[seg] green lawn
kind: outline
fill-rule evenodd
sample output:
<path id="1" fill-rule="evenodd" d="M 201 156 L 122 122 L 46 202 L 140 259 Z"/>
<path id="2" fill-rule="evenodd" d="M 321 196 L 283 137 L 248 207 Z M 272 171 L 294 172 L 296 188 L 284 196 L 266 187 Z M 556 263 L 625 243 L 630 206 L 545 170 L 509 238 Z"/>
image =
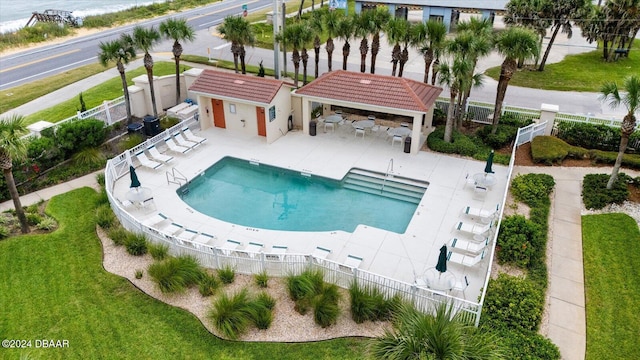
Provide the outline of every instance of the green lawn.
<path id="1" fill-rule="evenodd" d="M 640 359 L 640 347 L 637 342 L 640 331 L 640 276 L 640 232 L 636 223 L 632 218 L 624 214 L 583 215 L 582 220 L 583 248 L 587 321 L 587 350 L 586 359 Z"/>
<path id="2" fill-rule="evenodd" d="M 98 196 L 93 189 L 83 188 L 52 198 L 46 211 L 60 222 L 60 228 L 52 234 L 22 236 L 0 241 L 0 339 L 40 339 L 69 340 L 69 347 L 61 349 L 35 349 L 35 341 L 27 351 L 0 348 L 0 359 L 17 359 L 28 352 L 34 359 L 178 359 L 363 359 L 365 342 L 359 339 L 341 339 L 302 344 L 233 342 L 220 340 L 208 332 L 195 316 L 185 311 L 160 302 L 142 293 L 127 280 L 106 272 L 102 266 L 102 252 L 100 243 L 95 233 L 94 204 Z"/>
<path id="3" fill-rule="evenodd" d="M 602 58 L 602 50 L 600 49 L 586 53 L 567 56 L 561 63 L 547 64 L 543 72 L 524 69 L 517 72 L 510 81 L 509 85 L 550 90 L 573 91 L 598 92 L 605 81 L 615 81 L 620 85 L 624 78 L 630 75 L 637 74 L 640 67 L 640 41 L 636 41 L 628 58 L 621 59 L 616 62 L 605 62 Z M 489 68 L 484 74 L 498 80 L 500 72 L 500 67 Z"/>
<path id="4" fill-rule="evenodd" d="M 83 98 L 88 110 L 101 104 L 106 100 L 113 100 L 123 95 L 121 77 L 117 76 L 107 81 L 97 85 L 83 92 Z M 27 125 L 41 120 L 45 120 L 54 123 L 66 119 L 75 115 L 80 107 L 79 93 L 74 98 L 67 100 L 47 109 L 39 111 L 25 117 L 25 124 Z M 154 64 L 153 70 L 154 76 L 161 76 L 175 74 L 175 62 L 160 61 Z M 145 68 L 141 66 L 135 69 L 127 69 L 126 74 L 129 85 L 133 85 L 132 79 L 138 76 L 147 74 Z M 180 69 L 190 69 L 190 67 L 182 65 Z"/>

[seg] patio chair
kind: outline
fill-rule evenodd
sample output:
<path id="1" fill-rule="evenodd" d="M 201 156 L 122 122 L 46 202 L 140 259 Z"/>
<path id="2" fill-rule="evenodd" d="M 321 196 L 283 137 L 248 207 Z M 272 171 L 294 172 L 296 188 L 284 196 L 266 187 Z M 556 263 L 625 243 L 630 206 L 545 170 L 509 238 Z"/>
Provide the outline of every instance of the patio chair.
<path id="1" fill-rule="evenodd" d="M 285 257 L 286 251 L 287 253 L 288 247 L 286 246 L 273 245 L 271 250 L 271 254 L 273 254 L 278 260 L 283 261 Z"/>
<path id="2" fill-rule="evenodd" d="M 356 136 L 361 135 L 364 140 L 365 134 L 365 129 L 361 127 L 356 127 L 355 130 L 354 137 L 358 137 Z"/>
<path id="3" fill-rule="evenodd" d="M 394 145 L 397 141 L 399 143 L 402 148 L 402 146 L 403 141 L 402 136 L 398 135 L 394 135 L 392 138 L 391 146 L 394 147 Z"/>
<path id="4" fill-rule="evenodd" d="M 178 133 L 177 133 L 173 135 L 173 137 L 174 141 L 180 146 L 190 148 L 192 149 L 201 144 L 199 143 L 195 143 L 188 141 L 182 136 Z"/>
<path id="5" fill-rule="evenodd" d="M 249 243 L 245 249 L 244 249 L 248 254 L 251 258 L 254 258 L 263 250 L 264 246 L 263 244 L 253 242 L 249 242 Z"/>
<path id="6" fill-rule="evenodd" d="M 151 160 L 147 156 L 143 151 L 136 153 L 135 156 L 142 166 L 155 170 L 163 166 L 163 163 Z"/>
<path id="7" fill-rule="evenodd" d="M 220 250 L 224 255 L 229 256 L 233 254 L 242 244 L 241 242 L 234 240 L 228 239 L 223 245 L 220 249 Z"/>
<path id="8" fill-rule="evenodd" d="M 462 279 L 456 281 L 452 289 L 450 290 L 453 292 L 462 292 L 463 296 L 463 297 L 466 301 L 466 296 L 465 291 L 468 286 L 469 286 L 469 282 L 466 274 Z"/>
<path id="9" fill-rule="evenodd" d="M 477 254 L 484 250 L 488 245 L 489 239 L 487 236 L 484 241 L 479 242 L 456 238 L 452 238 L 450 242 L 450 247 L 452 251 L 461 252 L 465 252 L 475 254 Z"/>
<path id="10" fill-rule="evenodd" d="M 466 186 L 470 185 L 474 187 L 477 185 L 477 184 L 474 178 L 468 173 L 467 173 L 465 177 L 465 183 L 463 187 L 464 188 L 466 188 Z"/>
<path id="11" fill-rule="evenodd" d="M 363 260 L 363 258 L 349 254 L 346 259 L 343 265 L 345 267 L 351 270 L 355 269 L 359 267 Z"/>
<path id="12" fill-rule="evenodd" d="M 182 133 L 185 138 L 189 141 L 194 142 L 200 144 L 206 141 L 208 139 L 201 137 L 197 136 L 187 127 L 186 127 L 182 129 Z"/>
<path id="13" fill-rule="evenodd" d="M 160 227 L 152 226 L 157 229 L 162 233 L 166 235 L 173 236 L 174 236 L 180 233 L 184 230 L 184 227 L 174 222 L 172 222 L 166 226 L 162 227 Z"/>
<path id="14" fill-rule="evenodd" d="M 485 198 L 488 191 L 489 190 L 485 187 L 481 186 L 475 186 L 474 194 L 473 197 L 474 199 L 478 199 L 480 200 Z"/>
<path id="15" fill-rule="evenodd" d="M 157 148 L 153 145 L 151 147 L 147 148 L 147 150 L 153 159 L 160 162 L 166 163 L 170 162 L 173 158 L 173 156 L 166 155 L 159 152 Z"/>
<path id="16" fill-rule="evenodd" d="M 332 251 L 332 250 L 318 246 L 314 251 L 312 254 L 312 258 L 318 263 L 323 265 L 324 261 Z"/>
<path id="17" fill-rule="evenodd" d="M 497 212 L 498 208 L 491 210 L 484 209 L 467 206 L 462 208 L 462 214 L 474 220 L 479 220 L 483 223 L 489 223 L 493 218 Z"/>
<path id="18" fill-rule="evenodd" d="M 488 232 L 491 228 L 492 224 L 490 223 L 485 225 L 481 225 L 462 222 L 458 222 L 455 226 L 455 230 L 463 233 L 467 233 L 473 235 L 483 235 Z"/>
<path id="19" fill-rule="evenodd" d="M 324 125 L 324 132 L 326 133 L 328 129 L 331 129 L 332 132 L 335 132 L 335 124 L 331 122 L 326 122 L 325 120 Z"/>
<path id="20" fill-rule="evenodd" d="M 177 144 L 172 136 L 170 136 L 164 139 L 165 143 L 169 149 L 170 150 L 174 152 L 184 154 L 190 151 L 192 149 L 189 147 L 185 147 Z"/>
<path id="21" fill-rule="evenodd" d="M 479 263 L 484 257 L 486 253 L 485 249 L 482 253 L 474 256 L 460 254 L 451 251 L 448 253 L 447 260 L 454 263 L 460 264 L 466 267 L 471 267 Z"/>
<path id="22" fill-rule="evenodd" d="M 142 224 L 147 226 L 150 227 L 154 227 L 159 224 L 165 221 L 171 221 L 171 219 L 162 213 L 157 213 L 142 221 Z"/>

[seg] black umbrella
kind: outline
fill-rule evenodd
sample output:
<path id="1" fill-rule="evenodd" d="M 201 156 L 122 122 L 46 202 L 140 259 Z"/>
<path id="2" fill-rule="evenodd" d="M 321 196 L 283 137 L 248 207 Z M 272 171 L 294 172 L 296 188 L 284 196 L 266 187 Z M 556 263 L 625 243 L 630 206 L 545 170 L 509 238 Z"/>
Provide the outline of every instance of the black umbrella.
<path id="1" fill-rule="evenodd" d="M 484 171 L 486 174 L 490 173 L 494 173 L 494 171 L 492 169 L 493 160 L 494 156 L 494 150 L 491 150 L 491 152 L 487 160 L 487 162 Z"/>
<path id="2" fill-rule="evenodd" d="M 437 265 L 436 265 L 435 269 L 440 272 L 440 275 L 445 272 L 447 271 L 447 249 L 446 245 L 443 245 L 440 249 L 440 253 L 438 259 Z"/>
<path id="3" fill-rule="evenodd" d="M 132 166 L 130 166 L 130 173 L 131 183 L 130 188 L 137 188 L 141 186 L 141 184 L 139 180 L 135 171 L 135 168 Z"/>

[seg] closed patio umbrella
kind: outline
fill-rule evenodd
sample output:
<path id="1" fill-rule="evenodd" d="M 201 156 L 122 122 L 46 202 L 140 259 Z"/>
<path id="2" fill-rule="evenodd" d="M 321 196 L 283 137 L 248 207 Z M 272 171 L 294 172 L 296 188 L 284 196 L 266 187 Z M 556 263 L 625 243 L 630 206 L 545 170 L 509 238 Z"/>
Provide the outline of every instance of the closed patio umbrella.
<path id="1" fill-rule="evenodd" d="M 494 150 L 491 150 L 491 152 L 487 160 L 487 162 L 484 171 L 486 174 L 490 173 L 494 173 L 494 171 L 492 169 L 493 160 L 494 156 Z"/>
<path id="2" fill-rule="evenodd" d="M 130 173 L 131 183 L 130 188 L 137 188 L 141 186 L 141 184 L 138 178 L 134 167 L 130 165 Z"/>
<path id="3" fill-rule="evenodd" d="M 441 274 L 447 271 L 447 249 L 446 245 L 443 245 L 440 249 L 440 253 L 438 259 L 437 265 L 436 265 L 435 269 Z"/>

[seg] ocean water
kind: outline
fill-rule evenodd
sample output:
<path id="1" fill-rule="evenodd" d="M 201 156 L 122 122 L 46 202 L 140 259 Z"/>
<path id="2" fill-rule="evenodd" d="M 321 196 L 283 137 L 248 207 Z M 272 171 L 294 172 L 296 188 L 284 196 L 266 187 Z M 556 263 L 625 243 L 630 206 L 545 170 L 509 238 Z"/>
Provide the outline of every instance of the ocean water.
<path id="1" fill-rule="evenodd" d="M 16 30 L 25 26 L 33 12 L 43 12 L 48 9 L 72 11 L 74 16 L 81 17 L 120 11 L 134 7 L 163 2 L 168 0 L 110 0 L 106 1 L 86 0 L 31 0 L 27 1 L 9 0 L 0 0 L 0 32 L 7 32 Z"/>

